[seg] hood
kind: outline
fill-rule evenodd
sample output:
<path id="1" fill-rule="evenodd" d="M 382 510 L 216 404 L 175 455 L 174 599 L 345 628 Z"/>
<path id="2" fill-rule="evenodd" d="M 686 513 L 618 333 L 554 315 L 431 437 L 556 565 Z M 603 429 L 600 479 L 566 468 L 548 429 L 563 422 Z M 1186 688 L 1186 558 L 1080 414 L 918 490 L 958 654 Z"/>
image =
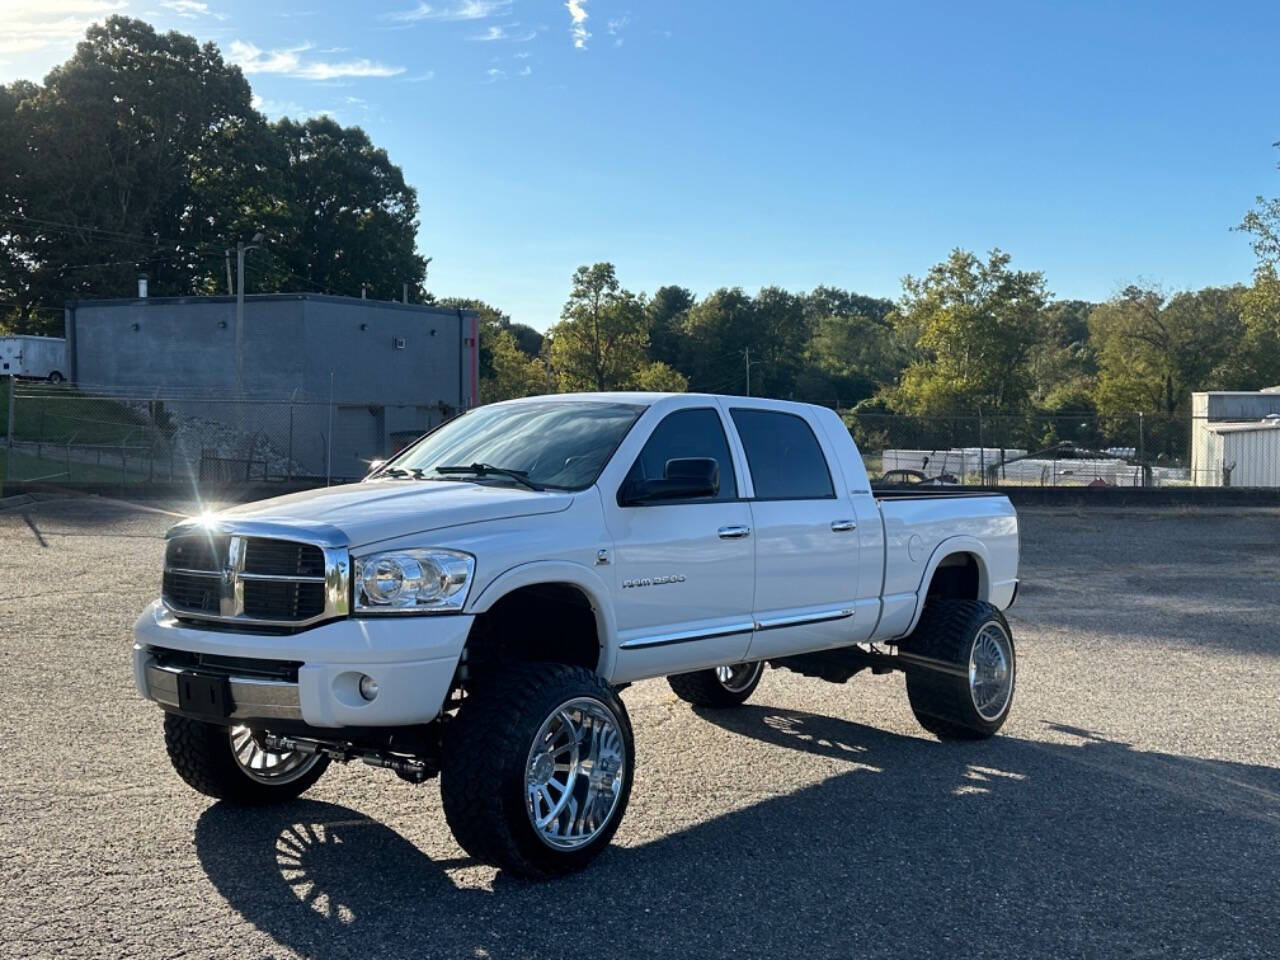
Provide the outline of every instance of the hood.
<path id="1" fill-rule="evenodd" d="M 479 522 L 560 512 L 572 505 L 574 494 L 558 491 L 531 491 L 523 488 L 457 481 L 377 480 L 300 492 L 221 510 L 217 516 L 231 520 L 256 520 L 297 526 L 304 534 L 307 527 L 321 524 L 341 530 L 354 546 L 437 529 Z"/>

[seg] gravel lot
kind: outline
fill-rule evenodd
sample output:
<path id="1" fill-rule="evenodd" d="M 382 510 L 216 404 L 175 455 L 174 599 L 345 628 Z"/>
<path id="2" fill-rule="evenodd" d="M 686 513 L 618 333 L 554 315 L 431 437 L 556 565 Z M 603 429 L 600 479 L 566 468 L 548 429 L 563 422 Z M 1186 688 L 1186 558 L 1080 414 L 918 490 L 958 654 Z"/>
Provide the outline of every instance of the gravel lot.
<path id="1" fill-rule="evenodd" d="M 624 693 L 637 733 L 637 785 L 615 844 L 586 874 L 541 885 L 520 882 L 468 861 L 446 831 L 434 782 L 417 788 L 365 766 L 333 767 L 304 802 L 252 812 L 206 802 L 172 774 L 162 749 L 160 712 L 133 692 L 128 659 L 132 619 L 157 591 L 166 514 L 99 501 L 66 499 L 0 510 L 0 949 L 2 957 L 587 957 L 679 956 L 1256 957 L 1280 955 L 1280 616 L 1280 511 L 1024 511 L 1023 594 L 1009 615 L 1019 646 L 1020 683 L 1012 717 L 999 738 L 975 745 L 938 744 L 914 724 L 900 677 L 860 675 L 843 687 L 771 670 L 750 705 L 736 711 L 698 715 L 655 680 Z"/>

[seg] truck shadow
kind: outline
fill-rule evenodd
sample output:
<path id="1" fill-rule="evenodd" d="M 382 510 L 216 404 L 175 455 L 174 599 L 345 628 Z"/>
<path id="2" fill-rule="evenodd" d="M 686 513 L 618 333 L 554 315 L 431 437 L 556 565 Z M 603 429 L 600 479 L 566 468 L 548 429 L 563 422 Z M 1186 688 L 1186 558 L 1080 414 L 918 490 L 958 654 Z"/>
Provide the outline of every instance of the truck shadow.
<path id="1" fill-rule="evenodd" d="M 486 957 L 795 955 L 952 956 L 1267 955 L 1280 917 L 1280 879 L 1273 862 L 1280 831 L 1280 769 L 1140 751 L 1091 731 L 1047 723 L 1053 743 L 1001 737 L 979 744 L 946 744 L 874 730 L 846 720 L 760 706 L 703 714 L 725 736 L 754 738 L 779 751 L 769 762 L 794 763 L 793 749 L 834 764 L 829 779 L 634 846 L 615 846 L 583 874 L 536 885 L 497 875 L 491 890 L 460 887 L 448 871 L 467 862 L 432 860 L 399 834 L 345 806 L 305 801 L 282 808 L 250 810 L 215 803 L 200 818 L 194 838 L 199 859 L 218 892 L 246 919 L 288 948 L 312 957 Z M 641 766 L 638 790 L 654 787 Z"/>

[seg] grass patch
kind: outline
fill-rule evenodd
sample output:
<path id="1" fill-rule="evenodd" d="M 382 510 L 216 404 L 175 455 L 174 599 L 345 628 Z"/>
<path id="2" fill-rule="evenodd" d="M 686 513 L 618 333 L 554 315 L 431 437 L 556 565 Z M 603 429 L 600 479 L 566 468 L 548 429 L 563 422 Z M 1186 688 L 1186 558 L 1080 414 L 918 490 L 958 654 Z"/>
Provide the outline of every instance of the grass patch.
<path id="1" fill-rule="evenodd" d="M 14 433 L 16 439 L 55 443 L 100 444 L 117 444 L 129 440 L 138 441 L 149 426 L 146 418 L 118 401 L 97 397 L 85 396 L 68 387 L 21 382 L 16 385 Z M 7 431 L 9 411 L 9 382 L 0 382 L 0 436 Z"/>

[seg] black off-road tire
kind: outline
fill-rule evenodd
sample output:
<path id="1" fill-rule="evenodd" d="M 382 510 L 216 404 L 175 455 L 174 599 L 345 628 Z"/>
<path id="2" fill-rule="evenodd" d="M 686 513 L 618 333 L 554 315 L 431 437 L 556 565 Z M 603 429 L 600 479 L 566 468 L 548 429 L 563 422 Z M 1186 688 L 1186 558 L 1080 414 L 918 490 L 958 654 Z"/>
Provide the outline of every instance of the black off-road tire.
<path id="1" fill-rule="evenodd" d="M 989 603 L 969 600 L 938 600 L 929 602 L 915 631 L 899 644 L 899 651 L 907 665 L 906 684 L 911 708 L 921 726 L 941 739 L 962 740 L 984 739 L 993 736 L 1005 722 L 1012 706 L 1016 685 L 1016 654 L 1011 631 L 1002 612 Z M 975 643 L 990 624 L 998 627 L 1007 639 L 1010 677 L 1007 699 L 997 715 L 983 716 L 975 704 L 968 677 L 970 658 Z"/>
<path id="2" fill-rule="evenodd" d="M 311 787 L 327 769 L 329 758 L 322 757 L 305 773 L 296 779 L 278 784 L 267 784 L 250 778 L 238 765 L 233 754 L 227 727 L 166 712 L 164 719 L 164 736 L 166 749 L 173 768 L 190 787 L 207 796 L 243 805 L 262 805 L 292 801 Z"/>
<path id="3" fill-rule="evenodd" d="M 715 708 L 727 708 L 742 705 L 754 692 L 763 676 L 764 662 L 736 665 L 755 668 L 754 673 L 745 683 L 726 685 L 721 679 L 716 668 L 668 676 L 667 680 L 672 691 L 681 699 L 693 705 Z"/>
<path id="4" fill-rule="evenodd" d="M 628 714 L 616 692 L 591 671 L 581 667 L 549 663 L 525 663 L 495 671 L 467 695 L 446 732 L 440 775 L 441 799 L 446 820 L 458 844 L 473 858 L 526 878 L 535 879 L 571 873 L 585 867 L 608 846 L 625 813 L 634 773 L 634 740 Z M 617 721 L 626 754 L 622 784 L 609 822 L 587 845 L 571 850 L 555 849 L 540 838 L 530 819 L 526 802 L 526 767 L 533 741 L 544 721 L 560 706 L 578 697 L 590 697 L 605 705 Z"/>

